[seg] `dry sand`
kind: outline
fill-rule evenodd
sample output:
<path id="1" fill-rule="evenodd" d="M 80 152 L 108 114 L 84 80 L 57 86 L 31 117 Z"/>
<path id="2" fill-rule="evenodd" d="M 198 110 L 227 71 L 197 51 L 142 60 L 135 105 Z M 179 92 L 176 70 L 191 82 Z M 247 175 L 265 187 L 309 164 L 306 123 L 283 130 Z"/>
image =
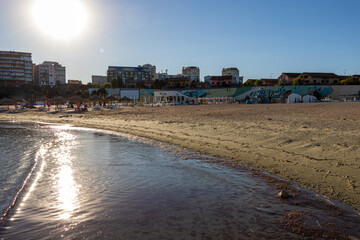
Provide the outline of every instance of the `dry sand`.
<path id="1" fill-rule="evenodd" d="M 360 210 L 360 103 L 318 103 L 314 104 L 231 105 L 218 105 L 182 106 L 147 108 L 141 107 L 91 111 L 79 114 L 61 112 L 57 113 L 42 112 L 34 110 L 13 114 L 6 112 L 0 113 L 0 120 L 39 121 L 57 123 L 67 123 L 79 126 L 112 130 L 153 139 L 183 147 L 193 151 L 224 158 L 254 166 L 259 169 L 264 170 L 331 198 L 345 202 Z"/>

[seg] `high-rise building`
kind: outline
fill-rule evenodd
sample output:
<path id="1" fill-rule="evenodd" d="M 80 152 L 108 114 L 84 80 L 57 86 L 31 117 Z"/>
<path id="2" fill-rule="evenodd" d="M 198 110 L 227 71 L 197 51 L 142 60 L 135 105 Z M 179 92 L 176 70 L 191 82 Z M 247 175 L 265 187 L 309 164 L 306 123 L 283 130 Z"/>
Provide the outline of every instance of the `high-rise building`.
<path id="1" fill-rule="evenodd" d="M 32 62 L 31 53 L 18 52 L 12 51 L 0 51 L 0 86 L 18 87 L 24 84 L 28 84 L 32 83 Z"/>
<path id="2" fill-rule="evenodd" d="M 145 84 L 151 81 L 151 68 L 142 66 L 136 67 L 114 66 L 109 66 L 108 69 L 107 74 L 107 78 L 108 82 L 112 82 L 115 79 L 119 79 L 121 80 L 124 87 L 141 87 L 142 84 Z"/>
<path id="3" fill-rule="evenodd" d="M 46 61 L 41 64 L 35 66 L 34 69 L 34 74 L 35 84 L 42 86 L 55 86 L 57 83 L 64 84 L 66 83 L 66 67 L 62 66 L 57 62 L 50 61 Z"/>
<path id="4" fill-rule="evenodd" d="M 200 81 L 200 71 L 199 67 L 194 66 L 191 66 L 187 67 L 183 67 L 182 70 L 182 75 L 187 76 L 191 76 L 192 80 L 195 80 Z"/>
<path id="5" fill-rule="evenodd" d="M 99 84 L 101 86 L 105 83 L 107 82 L 107 76 L 93 75 L 92 76 L 92 83 L 95 84 Z"/>

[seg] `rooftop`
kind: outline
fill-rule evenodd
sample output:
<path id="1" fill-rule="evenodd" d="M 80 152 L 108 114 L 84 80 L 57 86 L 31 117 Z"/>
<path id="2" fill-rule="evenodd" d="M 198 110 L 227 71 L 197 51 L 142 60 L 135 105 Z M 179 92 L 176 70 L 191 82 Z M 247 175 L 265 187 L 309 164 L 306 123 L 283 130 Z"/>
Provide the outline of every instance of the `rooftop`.
<path id="1" fill-rule="evenodd" d="M 307 75 L 313 77 L 332 77 L 336 78 L 339 76 L 333 73 L 329 73 L 313 72 L 305 72 L 303 73 L 301 74 L 303 75 Z"/>

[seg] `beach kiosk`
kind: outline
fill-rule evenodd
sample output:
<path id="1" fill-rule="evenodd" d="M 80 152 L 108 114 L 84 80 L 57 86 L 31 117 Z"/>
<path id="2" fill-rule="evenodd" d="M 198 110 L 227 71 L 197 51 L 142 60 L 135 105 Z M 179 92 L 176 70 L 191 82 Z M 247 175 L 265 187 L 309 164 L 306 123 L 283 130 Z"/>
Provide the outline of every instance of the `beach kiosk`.
<path id="1" fill-rule="evenodd" d="M 160 103 L 169 104 L 169 103 L 177 105 L 181 105 L 185 103 L 191 99 L 193 99 L 194 98 L 190 98 L 185 95 L 180 93 L 177 91 L 154 91 L 154 102 L 156 103 Z"/>
<path id="2" fill-rule="evenodd" d="M 311 103 L 316 101 L 316 98 L 312 95 L 307 95 L 302 98 L 303 99 L 303 103 Z"/>

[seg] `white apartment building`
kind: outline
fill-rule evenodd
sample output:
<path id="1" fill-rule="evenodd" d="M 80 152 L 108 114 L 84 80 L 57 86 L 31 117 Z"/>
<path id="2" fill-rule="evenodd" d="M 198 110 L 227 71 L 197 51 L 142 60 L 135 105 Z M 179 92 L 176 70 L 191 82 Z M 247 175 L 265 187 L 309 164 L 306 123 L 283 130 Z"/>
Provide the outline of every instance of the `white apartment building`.
<path id="1" fill-rule="evenodd" d="M 41 86 L 55 86 L 58 81 L 61 85 L 66 83 L 66 67 L 62 66 L 57 62 L 50 61 L 46 61 L 41 64 L 35 66 L 34 69 L 34 77 L 35 83 Z"/>
<path id="2" fill-rule="evenodd" d="M 183 67 L 182 70 L 182 75 L 187 76 L 192 76 L 190 77 L 194 80 L 200 81 L 200 71 L 199 67 L 193 66 L 189 66 L 187 67 Z"/>

